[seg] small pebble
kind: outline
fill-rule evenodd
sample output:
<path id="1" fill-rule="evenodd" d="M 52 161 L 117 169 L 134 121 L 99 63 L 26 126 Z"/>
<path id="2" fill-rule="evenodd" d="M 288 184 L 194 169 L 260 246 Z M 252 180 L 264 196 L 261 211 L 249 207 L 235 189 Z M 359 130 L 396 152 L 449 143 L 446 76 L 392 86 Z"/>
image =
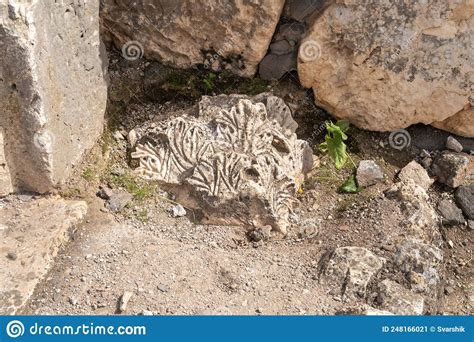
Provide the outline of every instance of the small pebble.
<path id="1" fill-rule="evenodd" d="M 453 137 L 451 136 L 450 135 L 447 139 L 446 144 L 446 148 L 453 151 L 458 152 L 458 153 L 463 151 L 463 147 L 460 142 Z"/>
<path id="2" fill-rule="evenodd" d="M 467 229 L 471 231 L 474 231 L 474 220 L 468 220 Z"/>
<path id="3" fill-rule="evenodd" d="M 160 292 L 165 292 L 165 293 L 169 291 L 169 287 L 163 284 L 161 284 L 157 286 L 158 290 L 162 291 Z"/>
<path id="4" fill-rule="evenodd" d="M 179 205 L 172 206 L 170 209 L 170 213 L 173 218 L 182 217 L 186 215 L 186 211 L 184 207 L 182 205 L 178 204 Z"/>
<path id="5" fill-rule="evenodd" d="M 444 290 L 445 295 L 449 295 L 448 296 L 452 294 L 454 292 L 454 288 L 451 286 L 446 286 Z"/>
<path id="6" fill-rule="evenodd" d="M 7 254 L 7 258 L 13 261 L 17 259 L 17 254 L 13 252 L 10 252 Z"/>
<path id="7" fill-rule="evenodd" d="M 132 292 L 128 291 L 124 291 L 124 292 L 120 298 L 119 306 L 119 310 L 120 312 L 124 312 L 127 308 L 128 303 L 131 298 L 133 294 Z"/>

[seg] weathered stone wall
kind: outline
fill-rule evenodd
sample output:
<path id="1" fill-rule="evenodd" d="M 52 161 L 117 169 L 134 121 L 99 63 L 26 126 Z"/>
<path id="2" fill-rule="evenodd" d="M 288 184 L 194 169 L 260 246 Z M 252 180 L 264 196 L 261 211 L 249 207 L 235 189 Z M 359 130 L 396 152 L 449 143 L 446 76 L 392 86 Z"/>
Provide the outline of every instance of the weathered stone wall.
<path id="1" fill-rule="evenodd" d="M 23 189 L 45 193 L 66 179 L 74 165 L 88 148 L 92 147 L 102 130 L 106 99 L 106 82 L 104 78 L 106 59 L 101 50 L 99 34 L 99 1 L 86 0 L 70 1 L 22 1 L 10 0 L 0 4 L 0 107 L 2 111 L 0 126 L 3 132 L 3 144 L 0 148 L 6 161 L 0 173 L 0 194 L 8 193 L 13 189 Z"/>

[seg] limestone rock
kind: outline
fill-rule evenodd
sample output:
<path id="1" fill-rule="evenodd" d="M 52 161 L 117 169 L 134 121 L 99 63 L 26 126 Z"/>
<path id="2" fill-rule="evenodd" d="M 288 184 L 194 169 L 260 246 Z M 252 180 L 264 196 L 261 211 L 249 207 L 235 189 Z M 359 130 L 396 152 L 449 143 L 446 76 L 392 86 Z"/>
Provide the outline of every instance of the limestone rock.
<path id="1" fill-rule="evenodd" d="M 453 137 L 451 136 L 450 135 L 447 139 L 446 144 L 446 148 L 452 151 L 457 152 L 459 153 L 463 151 L 463 147 L 460 142 Z"/>
<path id="2" fill-rule="evenodd" d="M 334 250 L 325 264 L 321 265 L 323 281 L 329 285 L 337 287 L 347 299 L 361 299 L 365 298 L 367 285 L 371 279 L 384 265 L 385 259 L 377 256 L 367 249 L 360 247 L 342 247 Z"/>
<path id="3" fill-rule="evenodd" d="M 359 305 L 347 308 L 347 309 L 337 312 L 336 315 L 341 315 L 348 316 L 346 315 L 378 316 L 393 316 L 394 314 L 388 311 L 377 309 L 373 307 L 366 304 L 362 305 Z"/>
<path id="4" fill-rule="evenodd" d="M 398 178 L 402 181 L 409 179 L 411 179 L 417 184 L 422 187 L 425 191 L 429 189 L 429 187 L 433 184 L 434 180 L 430 178 L 427 172 L 420 164 L 415 161 L 412 161 L 404 167 L 399 173 Z"/>
<path id="5" fill-rule="evenodd" d="M 123 313 L 124 312 L 128 309 L 127 308 L 129 302 L 133 295 L 133 293 L 129 291 L 124 291 L 120 298 L 119 303 L 119 312 Z"/>
<path id="6" fill-rule="evenodd" d="M 172 217 L 174 218 L 186 216 L 187 213 L 185 208 L 182 205 L 178 204 L 172 206 L 169 211 L 171 216 Z"/>
<path id="7" fill-rule="evenodd" d="M 425 190 L 411 179 L 408 179 L 403 181 L 396 186 L 397 196 L 403 203 L 402 208 L 406 218 L 401 224 L 401 228 L 406 236 L 410 236 L 425 241 L 429 243 L 440 244 L 441 238 L 438 226 L 439 225 L 438 216 L 430 204 L 428 195 Z"/>
<path id="8" fill-rule="evenodd" d="M 318 14 L 322 12 L 329 2 L 328 0 L 287 0 L 285 4 L 284 13 L 285 16 L 294 20 L 301 22 L 311 23 Z"/>
<path id="9" fill-rule="evenodd" d="M 389 280 L 384 280 L 379 285 L 378 289 L 377 302 L 382 309 L 393 313 L 396 315 L 422 315 L 424 311 L 424 298 L 420 295 L 415 294 L 406 289 L 401 285 Z"/>
<path id="10" fill-rule="evenodd" d="M 273 41 L 276 42 L 284 40 L 288 42 L 292 46 L 298 44 L 305 34 L 306 28 L 304 24 L 296 22 L 291 22 L 289 23 L 281 24 L 278 28 L 277 32 L 274 35 Z"/>
<path id="11" fill-rule="evenodd" d="M 357 172 L 356 176 L 357 182 L 360 187 L 367 187 L 378 183 L 384 180 L 384 174 L 382 168 L 378 164 L 371 160 L 364 160 L 360 162 L 358 169 L 357 167 Z"/>
<path id="12" fill-rule="evenodd" d="M 262 61 L 259 66 L 259 76 L 264 80 L 277 80 L 284 76 L 286 73 L 296 69 L 296 53 L 291 52 L 283 55 L 272 54 L 268 54 Z"/>
<path id="13" fill-rule="evenodd" d="M 364 310 L 360 313 L 363 315 L 370 316 L 390 316 L 394 315 L 392 312 L 384 310 L 376 309 L 372 307 L 368 306 L 366 306 L 362 309 Z"/>
<path id="14" fill-rule="evenodd" d="M 418 239 L 407 239 L 397 247 L 397 250 L 394 256 L 394 262 L 413 284 L 413 286 L 417 291 L 428 293 L 437 287 L 440 279 L 439 268 L 443 259 L 443 252 L 438 248 L 432 245 L 429 245 Z"/>
<path id="15" fill-rule="evenodd" d="M 147 58 L 156 59 L 180 68 L 187 68 L 200 64 L 210 67 L 218 61 L 220 69 L 228 69 L 241 76 L 250 77 L 256 72 L 258 65 L 266 53 L 284 5 L 284 0 L 257 0 L 250 2 L 235 0 L 231 1 L 201 0 L 179 1 L 157 0 L 143 0 L 130 5 L 129 1 L 103 0 L 101 10 L 101 16 L 105 32 L 110 35 L 117 47 L 122 49 L 128 41 L 136 41 L 135 47 Z"/>
<path id="16" fill-rule="evenodd" d="M 293 48 L 287 40 L 280 40 L 270 44 L 270 51 L 272 54 L 279 55 L 284 55 L 289 53 L 293 51 Z"/>
<path id="17" fill-rule="evenodd" d="M 474 183 L 460 187 L 456 190 L 455 195 L 456 201 L 468 219 L 474 220 Z"/>
<path id="18" fill-rule="evenodd" d="M 175 185 L 176 201 L 200 212 L 205 222 L 209 223 L 224 222 L 228 224 L 243 224 L 259 226 L 271 225 L 285 234 L 288 224 L 288 217 L 295 200 L 294 196 L 303 179 L 303 174 L 308 172 L 312 166 L 312 154 L 307 142 L 297 139 L 295 132 L 297 126 L 291 116 L 291 111 L 280 98 L 266 94 L 251 98 L 237 95 L 209 97 L 203 97 L 196 112 L 185 114 L 153 128 L 145 129 L 132 157 L 140 159 L 140 165 L 136 171 L 147 179 L 156 180 Z"/>
<path id="19" fill-rule="evenodd" d="M 474 220 L 468 220 L 467 230 L 468 229 L 470 231 L 474 231 Z"/>
<path id="20" fill-rule="evenodd" d="M 4 141 L 4 133 L 0 126 L 0 196 L 4 196 L 12 192 L 13 192 L 13 186 L 8 165 L 5 154 Z"/>
<path id="21" fill-rule="evenodd" d="M 32 200 L 28 202 L 7 204 L 0 209 L 0 226 L 4 226 L 8 229 L 0 229 L 0 315 L 14 314 L 28 299 L 32 294 L 36 286 L 47 273 L 50 268 L 59 249 L 69 238 L 70 231 L 81 222 L 87 212 L 87 204 L 83 201 L 71 201 L 62 199 L 58 197 L 49 197 Z M 7 252 L 16 255 L 16 260 L 11 260 L 6 258 Z"/>
<path id="22" fill-rule="evenodd" d="M 3 1 L 0 5 L 0 104 L 3 112 L 0 118 L 0 127 L 3 131 L 3 149 L 8 167 L 13 189 L 24 189 L 39 192 L 46 192 L 65 180 L 85 150 L 91 148 L 102 131 L 107 92 L 104 76 L 105 56 L 101 55 L 99 32 L 99 1 L 73 2 L 32 0 L 28 1 Z"/>
<path id="23" fill-rule="evenodd" d="M 465 154 L 445 151 L 438 156 L 434 161 L 432 168 L 433 173 L 437 176 L 439 182 L 443 183 L 453 188 L 456 188 L 462 185 L 474 182 L 474 156 Z"/>
<path id="24" fill-rule="evenodd" d="M 359 127 L 377 131 L 393 131 L 417 123 L 434 124 L 439 127 L 467 137 L 474 137 L 474 127 L 472 121 L 474 60 L 474 10 L 469 1 L 444 1 L 440 0 L 400 2 L 386 1 L 382 3 L 362 1 L 340 0 L 334 2 L 316 19 L 300 47 L 298 69 L 300 80 L 304 86 L 313 88 L 317 102 L 337 117 L 347 119 Z"/>
<path id="25" fill-rule="evenodd" d="M 461 136 L 472 137 L 474 130 L 474 108 L 471 104 L 471 108 L 462 111 L 452 116 L 441 122 L 437 122 L 431 123 L 434 127 L 448 131 Z"/>
<path id="26" fill-rule="evenodd" d="M 106 200 L 105 207 L 112 212 L 116 213 L 119 212 L 126 207 L 126 206 L 134 197 L 128 192 L 124 190 L 118 189 L 113 189 L 106 187 L 102 187 L 97 194 L 100 198 Z"/>
<path id="27" fill-rule="evenodd" d="M 259 76 L 265 80 L 277 80 L 281 78 L 286 74 L 297 69 L 297 52 L 299 43 L 303 36 L 305 31 L 305 25 L 297 22 L 289 22 L 279 26 L 277 31 L 274 35 L 272 42 L 270 45 L 269 52 L 259 64 Z"/>
<path id="28" fill-rule="evenodd" d="M 453 225 L 457 225 L 464 224 L 465 221 L 462 210 L 458 208 L 455 204 L 448 200 L 441 200 L 438 206 L 438 210 L 443 218 L 443 224 L 448 226 Z"/>

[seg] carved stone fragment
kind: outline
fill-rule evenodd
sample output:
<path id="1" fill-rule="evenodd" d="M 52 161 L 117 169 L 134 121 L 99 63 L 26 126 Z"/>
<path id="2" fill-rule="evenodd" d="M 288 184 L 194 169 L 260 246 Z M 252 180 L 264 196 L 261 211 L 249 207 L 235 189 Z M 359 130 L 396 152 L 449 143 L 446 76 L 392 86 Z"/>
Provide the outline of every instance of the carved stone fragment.
<path id="1" fill-rule="evenodd" d="M 191 111 L 169 121 L 144 130 L 132 158 L 139 158 L 140 164 L 136 171 L 145 178 L 164 182 L 170 185 L 180 185 L 173 188 L 179 202 L 201 214 L 197 217 L 208 223 L 242 224 L 249 225 L 269 225 L 285 234 L 289 223 L 289 216 L 296 200 L 294 194 L 301 184 L 305 173 L 309 171 L 312 165 L 312 154 L 307 142 L 297 139 L 295 132 L 297 125 L 291 116 L 291 111 L 282 99 L 268 94 L 262 94 L 252 98 L 238 95 L 205 97 L 200 101 L 196 114 Z"/>

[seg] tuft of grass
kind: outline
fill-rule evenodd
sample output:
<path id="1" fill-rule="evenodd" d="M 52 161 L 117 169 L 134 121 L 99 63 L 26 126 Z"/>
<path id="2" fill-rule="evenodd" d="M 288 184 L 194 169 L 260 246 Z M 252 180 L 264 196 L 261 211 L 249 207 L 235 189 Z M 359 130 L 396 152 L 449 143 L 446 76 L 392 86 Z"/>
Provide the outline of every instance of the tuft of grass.
<path id="1" fill-rule="evenodd" d="M 84 194 L 83 194 L 81 189 L 77 188 L 70 188 L 63 190 L 61 193 L 62 197 L 69 198 L 84 198 Z"/>
<path id="2" fill-rule="evenodd" d="M 144 223 L 148 222 L 149 218 L 148 215 L 148 211 L 145 207 L 144 209 L 141 209 L 136 212 L 135 216 L 140 222 Z"/>
<path id="3" fill-rule="evenodd" d="M 185 71 L 176 70 L 172 70 L 167 74 L 166 78 L 166 82 L 170 90 L 180 91 L 184 91 L 188 85 L 190 80 L 188 73 Z"/>
<path id="4" fill-rule="evenodd" d="M 120 187 L 126 190 L 133 195 L 135 200 L 142 201 L 151 197 L 155 194 L 156 189 L 156 185 L 150 184 L 140 179 L 129 173 L 126 173 L 122 175 L 110 175 L 109 183 L 113 184 L 115 186 Z"/>
<path id="5" fill-rule="evenodd" d="M 244 91 L 249 95 L 255 95 L 268 91 L 268 82 L 265 81 L 258 77 L 254 77 L 256 78 L 249 79 L 248 81 L 244 82 Z"/>
<path id="6" fill-rule="evenodd" d="M 211 72 L 208 73 L 208 74 L 203 77 L 202 81 L 206 91 L 208 92 L 212 92 L 213 91 L 215 86 L 214 84 L 214 80 L 215 80 L 217 76 L 215 73 Z"/>
<path id="7" fill-rule="evenodd" d="M 97 174 L 95 170 L 93 168 L 87 167 L 89 168 L 84 169 L 82 173 L 82 176 L 85 180 L 90 182 L 96 179 L 97 178 Z"/>
<path id="8" fill-rule="evenodd" d="M 115 142 L 110 129 L 106 129 L 108 130 L 105 130 L 102 136 L 102 142 L 101 147 L 102 155 L 105 156 L 109 151 L 111 147 L 114 143 Z"/>

